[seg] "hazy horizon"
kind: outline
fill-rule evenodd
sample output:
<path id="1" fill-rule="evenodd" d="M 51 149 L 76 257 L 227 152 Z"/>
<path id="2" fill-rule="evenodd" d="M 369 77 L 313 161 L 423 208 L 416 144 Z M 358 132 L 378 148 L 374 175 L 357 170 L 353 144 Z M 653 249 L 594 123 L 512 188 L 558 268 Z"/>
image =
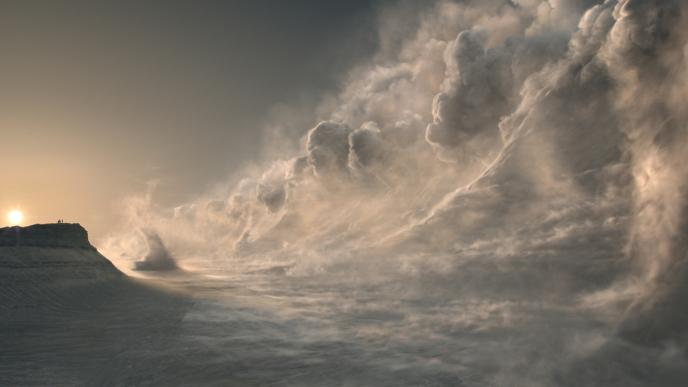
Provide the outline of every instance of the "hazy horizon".
<path id="1" fill-rule="evenodd" d="M 261 156 L 273 117 L 289 109 L 315 108 L 322 95 L 335 93 L 350 67 L 373 51 L 376 45 L 374 18 L 381 4 L 373 5 L 369 0 L 325 4 L 317 1 L 300 0 L 287 3 L 263 1 L 217 3 L 68 1 L 42 2 L 7 2 L 0 6 L 0 48 L 4 52 L 0 66 L 0 129 L 4 146 L 0 156 L 0 173 L 4 178 L 0 194 L 0 210 L 22 209 L 25 224 L 54 222 L 58 219 L 85 224 L 97 242 L 121 219 L 125 198 L 145 191 L 148 184 L 157 182 L 156 199 L 163 205 L 176 206 L 204 192 L 248 166 L 264 161 Z M 0 225 L 8 225 L 3 215 Z"/>

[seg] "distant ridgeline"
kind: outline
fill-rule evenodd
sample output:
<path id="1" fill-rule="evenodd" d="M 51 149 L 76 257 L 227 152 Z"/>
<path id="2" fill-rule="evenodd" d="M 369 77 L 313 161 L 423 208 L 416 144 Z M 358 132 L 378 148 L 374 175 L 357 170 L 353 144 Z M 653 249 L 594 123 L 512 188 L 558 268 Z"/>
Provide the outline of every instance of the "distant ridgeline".
<path id="1" fill-rule="evenodd" d="M 12 227 L 0 228 L 0 300 L 9 293 L 25 292 L 31 289 L 56 286 L 61 287 L 96 282 L 123 277 L 122 273 L 106 258 L 99 253 L 89 242 L 87 232 L 80 224 L 41 224 L 25 227 Z"/>

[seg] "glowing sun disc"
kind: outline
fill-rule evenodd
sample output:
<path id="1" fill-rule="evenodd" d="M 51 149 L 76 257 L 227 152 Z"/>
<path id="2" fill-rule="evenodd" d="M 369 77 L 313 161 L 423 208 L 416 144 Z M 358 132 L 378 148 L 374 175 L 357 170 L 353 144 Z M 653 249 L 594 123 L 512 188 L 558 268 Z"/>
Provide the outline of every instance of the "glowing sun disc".
<path id="1" fill-rule="evenodd" d="M 19 210 L 13 210 L 8 213 L 7 218 L 10 224 L 14 226 L 18 225 L 22 222 L 24 218 L 23 213 Z"/>

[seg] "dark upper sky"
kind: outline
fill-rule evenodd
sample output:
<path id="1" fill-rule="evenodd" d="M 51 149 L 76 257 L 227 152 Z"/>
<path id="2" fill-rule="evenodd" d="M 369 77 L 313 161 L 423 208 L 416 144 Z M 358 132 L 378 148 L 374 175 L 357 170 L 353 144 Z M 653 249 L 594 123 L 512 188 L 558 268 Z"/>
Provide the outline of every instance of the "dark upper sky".
<path id="1" fill-rule="evenodd" d="M 0 4 L 0 172 L 0 212 L 19 205 L 27 214 L 27 223 L 53 221 L 60 217 L 85 224 L 98 234 L 106 231 L 123 196 L 142 190 L 148 180 L 161 178 L 160 197 L 169 204 L 185 200 L 253 158 L 260 148 L 262 125 L 272 106 L 305 98 L 316 100 L 318 94 L 335 91 L 339 80 L 346 70 L 375 49 L 376 32 L 374 28 L 375 7 L 367 1 L 252 0 L 248 1 L 109 1 L 10 1 Z"/>

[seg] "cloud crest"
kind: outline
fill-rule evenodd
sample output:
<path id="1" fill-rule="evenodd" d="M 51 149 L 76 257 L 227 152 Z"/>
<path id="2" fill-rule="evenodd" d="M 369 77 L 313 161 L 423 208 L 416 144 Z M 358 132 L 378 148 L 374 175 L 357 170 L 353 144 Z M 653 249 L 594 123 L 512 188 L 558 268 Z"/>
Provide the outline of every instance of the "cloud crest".
<path id="1" fill-rule="evenodd" d="M 156 210 L 149 200 L 139 201 L 131 218 L 132 227 L 154 230 L 184 267 L 222 267 L 287 267 L 287 276 L 306 278 L 356 273 L 375 283 L 403 278 L 410 286 L 427 289 L 416 296 L 478 299 L 519 320 L 537 305 L 549 316 L 526 324 L 532 333 L 549 324 L 570 324 L 578 335 L 575 339 L 535 339 L 530 345 L 537 351 L 555 343 L 567 355 L 557 359 L 525 358 L 524 362 L 540 361 L 537 373 L 518 373 L 525 364 L 509 358 L 488 382 L 523 385 L 605 385 L 602 374 L 576 372 L 598 361 L 618 360 L 621 368 L 611 371 L 622 386 L 654 381 L 676 386 L 688 376 L 680 370 L 688 344 L 687 280 L 688 220 L 686 161 L 688 117 L 683 105 L 688 98 L 688 34 L 685 30 L 688 6 L 679 0 L 572 1 L 521 1 L 439 2 L 414 20 L 417 30 L 398 43 L 390 32 L 408 20 L 388 19 L 381 23 L 382 52 L 369 63 L 354 70 L 337 99 L 322 104 L 327 117 L 304 132 L 301 152 L 248 175 L 221 195 L 210 195 L 172 210 Z M 125 233 L 112 238 L 107 250 L 119 256 L 141 256 L 141 236 Z M 644 379 L 624 372 L 640 365 L 622 354 L 629 351 L 651 367 Z M 513 321 L 514 331 L 524 327 Z"/>

